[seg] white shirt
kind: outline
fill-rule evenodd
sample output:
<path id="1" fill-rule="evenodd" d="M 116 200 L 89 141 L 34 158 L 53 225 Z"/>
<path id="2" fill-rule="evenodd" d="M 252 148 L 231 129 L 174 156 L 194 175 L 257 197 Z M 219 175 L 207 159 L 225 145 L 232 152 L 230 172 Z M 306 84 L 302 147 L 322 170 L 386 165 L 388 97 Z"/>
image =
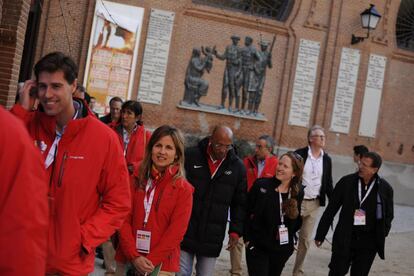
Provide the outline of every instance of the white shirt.
<path id="1" fill-rule="evenodd" d="M 312 199 L 317 198 L 320 194 L 320 189 L 322 180 L 323 166 L 323 157 L 324 153 L 322 149 L 319 157 L 315 158 L 312 154 L 310 147 L 308 147 L 308 157 L 306 160 L 303 173 L 303 180 L 302 184 L 305 186 L 304 193 L 304 199 Z"/>
<path id="2" fill-rule="evenodd" d="M 124 127 L 122 128 L 123 132 L 123 136 L 124 150 L 124 156 L 126 156 L 127 150 L 130 140 L 130 135 Z M 131 135 L 136 131 L 138 126 L 137 125 L 136 123 L 135 126 L 132 132 L 131 131 Z"/>
<path id="3" fill-rule="evenodd" d="M 258 175 L 256 176 L 261 177 L 262 172 L 265 166 L 265 160 L 259 160 L 257 161 Z"/>

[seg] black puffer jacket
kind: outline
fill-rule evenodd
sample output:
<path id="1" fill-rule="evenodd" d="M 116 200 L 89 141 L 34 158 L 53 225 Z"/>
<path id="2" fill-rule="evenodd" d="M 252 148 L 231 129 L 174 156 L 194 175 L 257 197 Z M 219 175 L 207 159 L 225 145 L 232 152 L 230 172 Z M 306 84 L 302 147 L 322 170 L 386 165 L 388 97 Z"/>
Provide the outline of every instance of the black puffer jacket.
<path id="1" fill-rule="evenodd" d="M 207 146 L 210 139 L 206 138 L 199 142 L 198 146 L 187 149 L 185 156 L 185 166 L 187 179 L 195 188 L 193 196 L 193 206 L 192 213 L 188 228 L 181 246 L 182 250 L 208 257 L 218 257 L 220 253 L 225 235 L 229 206 L 231 209 L 231 219 L 229 233 L 235 232 L 241 237 L 243 232 L 243 224 L 245 216 L 245 208 L 247 193 L 246 171 L 242 161 L 231 149 L 228 153 L 227 156 L 212 179 L 207 159 Z"/>

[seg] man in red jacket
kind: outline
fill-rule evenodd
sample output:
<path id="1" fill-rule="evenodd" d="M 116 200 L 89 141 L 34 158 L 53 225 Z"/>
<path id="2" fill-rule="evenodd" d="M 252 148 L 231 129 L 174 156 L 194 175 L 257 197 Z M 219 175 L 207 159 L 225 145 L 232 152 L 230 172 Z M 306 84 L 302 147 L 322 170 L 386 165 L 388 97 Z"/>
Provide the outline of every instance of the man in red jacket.
<path id="1" fill-rule="evenodd" d="M 0 107 L 0 123 L 2 130 L 0 134 L 0 239 L 0 275 L 13 276 L 28 275 L 41 276 L 45 275 L 47 248 L 48 218 L 47 199 L 47 184 L 46 175 L 41 157 L 35 147 L 22 123 L 8 112 Z"/>
<path id="2" fill-rule="evenodd" d="M 254 183 L 257 178 L 270 178 L 275 176 L 276 170 L 278 163 L 278 158 L 273 155 L 273 151 L 274 143 L 273 139 L 268 135 L 261 135 L 256 142 L 255 151 L 255 155 L 246 157 L 243 161 L 247 171 L 248 192 L 250 190 Z"/>
<path id="3" fill-rule="evenodd" d="M 255 150 L 255 154 L 251 156 L 245 157 L 243 161 L 246 168 L 248 191 L 250 190 L 254 183 L 257 178 L 270 178 L 275 176 L 276 170 L 278 163 L 278 158 L 272 154 L 273 152 L 274 142 L 272 138 L 268 135 L 261 135 L 256 142 Z M 238 244 L 230 250 L 231 270 L 231 275 L 238 276 L 242 276 L 242 268 L 241 263 L 243 247 L 243 242 L 240 238 Z"/>
<path id="4" fill-rule="evenodd" d="M 56 52 L 45 56 L 34 66 L 35 80 L 26 81 L 20 96 L 20 103 L 11 108 L 13 113 L 25 122 L 31 136 L 43 156 L 48 178 L 49 227 L 48 255 L 46 269 L 46 275 L 86 275 L 94 269 L 94 248 L 102 243 L 122 225 L 131 205 L 128 174 L 122 150 L 116 135 L 112 130 L 97 120 L 83 101 L 72 97 L 76 89 L 78 69 L 72 59 L 62 53 Z M 43 111 L 28 112 L 29 92 L 33 86 L 37 86 L 39 100 Z"/>

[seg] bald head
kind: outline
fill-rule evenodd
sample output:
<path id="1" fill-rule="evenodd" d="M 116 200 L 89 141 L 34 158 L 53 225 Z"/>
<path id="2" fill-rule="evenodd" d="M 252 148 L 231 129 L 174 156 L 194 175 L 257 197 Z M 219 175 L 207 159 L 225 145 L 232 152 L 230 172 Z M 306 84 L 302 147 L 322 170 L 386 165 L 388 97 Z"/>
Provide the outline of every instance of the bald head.
<path id="1" fill-rule="evenodd" d="M 225 137 L 228 139 L 233 140 L 233 133 L 231 129 L 229 127 L 221 125 L 219 125 L 215 127 L 212 132 L 212 137 Z"/>
<path id="2" fill-rule="evenodd" d="M 212 147 L 212 150 L 213 156 L 216 160 L 225 158 L 228 151 L 232 148 L 233 138 L 233 133 L 231 129 L 229 127 L 220 125 L 214 128 L 210 138 L 210 143 Z"/>

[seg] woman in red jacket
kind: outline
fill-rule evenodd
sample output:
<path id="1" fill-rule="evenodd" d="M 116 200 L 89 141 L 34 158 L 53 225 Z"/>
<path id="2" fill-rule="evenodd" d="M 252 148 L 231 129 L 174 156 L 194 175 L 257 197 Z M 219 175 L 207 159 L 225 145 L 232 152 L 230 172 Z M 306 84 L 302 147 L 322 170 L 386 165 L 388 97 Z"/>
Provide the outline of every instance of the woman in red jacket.
<path id="1" fill-rule="evenodd" d="M 138 101 L 130 100 L 123 103 L 121 110 L 121 122 L 113 127 L 117 133 L 124 151 L 124 154 L 128 168 L 129 173 L 132 175 L 134 171 L 136 171 L 139 163 L 144 157 L 145 152 L 145 148 L 148 143 L 151 136 L 151 133 L 145 129 L 141 120 L 143 111 L 141 104 Z"/>
<path id="2" fill-rule="evenodd" d="M 117 275 L 125 275 L 125 263 L 129 263 L 131 268 L 136 270 L 137 275 L 152 272 L 157 266 L 161 266 L 161 275 L 172 275 L 179 271 L 180 245 L 187 228 L 192 208 L 192 198 L 193 188 L 186 180 L 184 176 L 184 140 L 178 129 L 165 125 L 155 130 L 146 148 L 145 156 L 137 175 L 135 189 L 132 196 L 133 204 L 130 214 L 120 230 L 120 245 L 117 251 L 116 258 L 118 262 Z"/>

